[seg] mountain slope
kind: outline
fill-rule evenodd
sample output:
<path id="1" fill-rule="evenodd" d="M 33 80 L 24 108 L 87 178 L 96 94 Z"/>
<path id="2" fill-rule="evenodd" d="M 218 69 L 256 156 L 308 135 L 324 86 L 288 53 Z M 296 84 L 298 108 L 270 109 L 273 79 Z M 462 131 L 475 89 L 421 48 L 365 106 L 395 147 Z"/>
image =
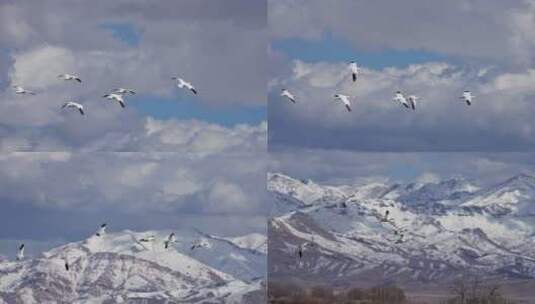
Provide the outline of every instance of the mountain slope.
<path id="1" fill-rule="evenodd" d="M 451 180 L 435 183 L 385 186 L 386 191 L 380 196 L 376 192 L 371 195 L 348 196 L 343 199 L 338 198 L 320 197 L 326 192 L 320 189 L 315 196 L 314 204 L 293 204 L 294 208 L 290 211 L 278 214 L 269 222 L 269 240 L 268 271 L 270 278 L 299 278 L 304 281 L 330 283 L 336 285 L 351 285 L 356 283 L 364 287 L 395 283 L 400 286 L 440 286 L 469 275 L 475 275 L 490 281 L 515 282 L 527 280 L 535 284 L 535 217 L 530 214 L 525 206 L 532 206 L 531 178 L 520 176 L 511 181 L 488 187 L 480 188 L 462 180 Z M 482 208 L 474 209 L 474 202 L 490 202 L 486 197 L 494 196 L 493 204 L 501 204 L 499 193 L 521 192 L 516 201 L 506 201 L 513 212 L 496 214 Z M 370 189 L 369 185 L 345 187 L 345 193 L 365 193 L 360 188 Z M 311 243 L 304 250 L 302 260 L 297 257 L 296 248 L 303 243 Z M 381 220 L 388 209 L 388 221 Z M 400 232 L 405 236 L 400 243 Z M 274 205 L 284 204 L 283 200 Z M 285 189 L 278 185 L 276 189 Z"/>
<path id="2" fill-rule="evenodd" d="M 56 301 L 68 303 L 102 303 L 141 302 L 145 300 L 155 303 L 168 303 L 173 300 L 182 303 L 242 303 L 248 301 L 254 303 L 263 297 L 262 282 L 265 266 L 265 255 L 258 253 L 253 254 L 247 249 L 242 249 L 230 243 L 213 238 L 204 240 L 206 246 L 192 250 L 190 247 L 193 240 L 204 237 L 200 234 L 192 232 L 177 233 L 177 242 L 165 250 L 163 243 L 169 232 L 153 231 L 140 233 L 129 231 L 107 234 L 102 237 L 93 236 L 83 241 L 68 244 L 43 253 L 42 257 L 15 262 L 5 262 L 0 264 L 0 299 L 8 303 L 42 303 L 48 301 Z M 155 241 L 150 243 L 138 241 L 151 235 L 155 236 Z M 64 267 L 67 261 L 69 270 Z"/>

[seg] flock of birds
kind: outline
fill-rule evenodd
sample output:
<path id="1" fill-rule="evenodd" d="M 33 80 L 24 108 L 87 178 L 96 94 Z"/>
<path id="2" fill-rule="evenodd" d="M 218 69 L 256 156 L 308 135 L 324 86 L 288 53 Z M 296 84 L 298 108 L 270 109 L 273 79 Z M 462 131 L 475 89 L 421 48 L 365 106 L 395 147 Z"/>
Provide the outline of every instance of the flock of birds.
<path id="1" fill-rule="evenodd" d="M 390 217 L 390 211 L 386 209 L 384 215 L 376 215 L 376 217 L 380 223 L 387 223 L 391 225 L 394 230 L 395 239 L 388 240 L 396 244 L 401 244 L 405 242 L 405 234 L 408 230 L 406 228 L 400 227 L 395 223 L 394 219 Z M 314 237 L 310 241 L 306 241 L 298 245 L 296 249 L 296 254 L 300 263 L 304 253 L 307 249 L 315 247 Z M 341 207 L 346 208 L 347 206 L 345 202 L 342 202 Z"/>
<path id="2" fill-rule="evenodd" d="M 416 110 L 417 100 L 420 99 L 418 96 L 411 94 L 407 95 L 400 91 L 396 91 L 392 100 L 399 103 L 406 108 Z M 351 96 L 337 93 L 334 96 L 335 101 L 341 102 L 344 105 L 348 112 L 352 112 L 351 103 Z M 359 77 L 360 71 L 359 67 L 355 61 L 351 61 L 349 67 L 351 74 L 352 80 L 355 84 Z M 459 98 L 465 102 L 469 106 L 471 105 L 475 95 L 473 95 L 471 91 L 465 90 Z M 292 94 L 287 88 L 283 88 L 280 95 L 285 98 L 292 103 L 296 103 L 297 100 L 294 94 Z"/>
<path id="3" fill-rule="evenodd" d="M 201 248 L 206 248 L 210 247 L 210 243 L 206 240 L 201 238 L 199 239 L 193 240 L 190 246 L 190 250 L 193 250 Z M 164 249 L 168 249 L 171 245 L 176 243 L 180 243 L 176 238 L 175 232 L 171 232 L 168 236 L 163 243 Z M 143 245 L 144 243 L 151 244 L 157 241 L 156 237 L 153 235 L 149 235 L 136 241 Z M 16 259 L 18 262 L 24 259 L 25 244 L 21 243 L 18 248 Z M 96 237 L 103 237 L 106 235 L 107 223 L 102 223 L 95 234 Z M 66 258 L 65 260 L 65 267 L 66 271 L 69 271 L 69 264 Z"/>
<path id="4" fill-rule="evenodd" d="M 118 88 L 113 90 L 109 93 L 101 96 L 113 102 L 117 102 L 122 108 L 126 107 L 125 95 L 129 94 L 132 95 L 137 94 L 134 90 L 122 88 Z M 190 83 L 179 77 L 170 77 L 176 82 L 176 86 L 181 89 L 187 89 L 197 96 L 198 92 L 197 89 Z M 81 115 L 85 115 L 84 105 L 76 101 L 72 100 L 66 102 L 61 105 L 61 109 L 73 109 L 78 111 Z M 37 95 L 37 93 L 33 91 L 25 89 L 25 88 L 19 85 L 13 85 L 14 93 L 21 95 Z M 57 77 L 62 80 L 67 81 L 82 83 L 82 81 L 80 77 L 74 74 L 62 74 Z"/>

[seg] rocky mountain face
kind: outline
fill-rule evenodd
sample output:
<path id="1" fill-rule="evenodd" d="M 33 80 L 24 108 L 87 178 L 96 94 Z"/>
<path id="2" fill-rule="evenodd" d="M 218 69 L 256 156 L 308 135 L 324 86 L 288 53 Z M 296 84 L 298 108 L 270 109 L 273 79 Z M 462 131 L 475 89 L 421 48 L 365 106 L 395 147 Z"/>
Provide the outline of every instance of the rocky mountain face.
<path id="1" fill-rule="evenodd" d="M 257 233 L 236 238 L 222 238 L 196 232 L 177 232 L 177 241 L 164 248 L 169 231 L 155 231 L 141 232 L 124 231 L 100 236 L 92 236 L 85 240 L 58 247 L 44 253 L 40 256 L 19 261 L 5 261 L 0 264 L 0 303 L 181 303 L 259 303 L 265 300 L 264 278 L 266 266 L 266 237 Z M 204 246 L 191 250 L 192 243 L 200 241 Z M 154 241 L 144 242 L 140 240 L 155 236 Z"/>
<path id="2" fill-rule="evenodd" d="M 268 179 L 268 189 L 272 193 L 275 207 L 268 229 L 269 240 L 268 273 L 270 278 L 297 278 L 311 282 L 328 282 L 334 285 L 346 286 L 358 284 L 363 287 L 393 284 L 407 288 L 418 288 L 422 286 L 442 286 L 469 276 L 474 276 L 488 281 L 535 286 L 535 177 L 520 175 L 493 186 L 481 188 L 466 180 L 456 179 L 434 183 L 412 184 L 378 184 L 334 187 L 315 184 L 311 181 L 303 182 L 281 174 L 269 174 Z M 296 253 L 298 246 L 305 244 L 303 256 L 300 260 Z"/>

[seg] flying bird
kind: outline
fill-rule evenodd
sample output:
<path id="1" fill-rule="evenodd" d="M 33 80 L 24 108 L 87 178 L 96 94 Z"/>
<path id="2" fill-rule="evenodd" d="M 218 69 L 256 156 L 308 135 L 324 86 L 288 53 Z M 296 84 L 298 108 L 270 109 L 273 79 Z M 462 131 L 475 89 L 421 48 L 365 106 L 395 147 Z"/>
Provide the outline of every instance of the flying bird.
<path id="1" fill-rule="evenodd" d="M 314 245 L 314 244 L 309 242 L 305 242 L 303 243 L 298 245 L 297 252 L 300 260 L 303 256 L 303 252 L 304 252 L 306 248 L 313 247 Z"/>
<path id="2" fill-rule="evenodd" d="M 170 78 L 176 80 L 177 84 L 176 82 L 177 87 L 181 88 L 185 88 L 189 90 L 195 94 L 197 94 L 197 91 L 193 85 L 189 82 L 188 82 L 181 78 L 177 77 Z"/>
<path id="3" fill-rule="evenodd" d="M 206 247 L 210 246 L 209 245 L 207 241 L 200 239 L 202 240 L 196 240 L 192 242 L 192 246 L 189 248 L 192 250 L 199 248 Z"/>
<path id="4" fill-rule="evenodd" d="M 36 95 L 36 93 L 32 91 L 27 90 L 22 87 L 18 85 L 14 85 L 13 88 L 15 89 L 15 93 L 18 94 L 23 94 Z"/>
<path id="5" fill-rule="evenodd" d="M 286 89 L 282 89 L 281 94 L 280 96 L 285 97 L 290 101 L 293 103 L 297 103 L 296 102 L 294 95 L 291 93 Z"/>
<path id="6" fill-rule="evenodd" d="M 402 91 L 397 91 L 394 96 L 393 100 L 398 102 L 400 103 L 407 108 L 410 108 L 409 104 L 406 99 L 404 95 L 400 92 Z"/>
<path id="7" fill-rule="evenodd" d="M 416 104 L 418 99 L 421 99 L 418 96 L 414 95 L 409 95 L 407 98 L 408 101 L 410 106 L 413 109 L 411 110 L 416 110 Z"/>
<path id="8" fill-rule="evenodd" d="M 96 236 L 103 236 L 106 232 L 107 225 L 108 224 L 104 223 L 98 228 L 100 229 L 96 232 Z"/>
<path id="9" fill-rule="evenodd" d="M 125 101 L 122 95 L 113 93 L 109 94 L 107 94 L 102 97 L 109 99 L 107 100 L 114 100 L 118 102 L 122 108 L 125 108 Z"/>
<path id="10" fill-rule="evenodd" d="M 63 104 L 61 108 L 63 109 L 66 108 L 77 108 L 81 115 L 84 115 L 84 108 L 82 104 L 75 102 L 71 101 Z"/>
<path id="11" fill-rule="evenodd" d="M 336 100 L 338 100 L 344 104 L 346 108 L 350 113 L 351 110 L 351 106 L 349 98 L 350 98 L 349 96 L 340 94 L 335 94 L 334 96 Z"/>
<path id="12" fill-rule="evenodd" d="M 68 81 L 74 80 L 79 82 L 80 83 L 83 81 L 77 75 L 71 74 L 60 74 L 62 75 L 58 75 L 58 78 Z"/>
<path id="13" fill-rule="evenodd" d="M 164 242 L 164 246 L 166 250 L 168 248 L 170 243 L 172 243 L 176 242 L 176 239 L 175 234 L 173 231 L 168 237 L 166 241 Z"/>
<path id="14" fill-rule="evenodd" d="M 155 239 L 156 238 L 152 235 L 149 236 L 145 238 L 140 239 L 139 242 L 153 242 Z"/>
<path id="15" fill-rule="evenodd" d="M 465 90 L 460 98 L 461 99 L 465 101 L 468 106 L 470 106 L 472 103 L 473 98 L 475 97 L 470 91 L 466 90 Z"/>
<path id="16" fill-rule="evenodd" d="M 355 61 L 351 61 L 349 65 L 350 69 L 352 73 L 352 78 L 353 82 L 356 82 L 359 72 L 359 69 L 357 63 Z"/>
<path id="17" fill-rule="evenodd" d="M 19 247 L 18 249 L 18 253 L 17 254 L 16 259 L 20 261 L 21 260 L 24 258 L 24 250 L 25 246 L 23 242 Z"/>
<path id="18" fill-rule="evenodd" d="M 381 222 L 389 222 L 389 217 L 388 219 L 389 214 L 389 210 L 386 210 L 384 215 L 381 219 Z"/>
<path id="19" fill-rule="evenodd" d="M 128 93 L 132 95 L 135 95 L 136 94 L 135 91 L 128 89 L 122 88 L 118 88 L 112 91 L 113 93 L 122 94 L 122 95 Z"/>

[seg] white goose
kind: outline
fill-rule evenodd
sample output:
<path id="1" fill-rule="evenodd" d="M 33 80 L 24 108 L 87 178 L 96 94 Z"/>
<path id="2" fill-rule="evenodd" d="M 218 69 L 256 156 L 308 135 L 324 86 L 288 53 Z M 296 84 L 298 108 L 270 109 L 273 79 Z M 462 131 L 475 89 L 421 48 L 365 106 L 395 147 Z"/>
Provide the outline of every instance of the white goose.
<path id="1" fill-rule="evenodd" d="M 83 81 L 77 75 L 71 74 L 61 74 L 57 76 L 59 77 L 58 78 L 68 81 L 78 81 L 80 83 Z"/>
<path id="2" fill-rule="evenodd" d="M 352 78 L 353 82 L 356 82 L 358 77 L 359 71 L 359 69 L 357 63 L 355 61 L 351 61 L 349 65 L 352 74 Z"/>
<path id="3" fill-rule="evenodd" d="M 416 110 L 416 104 L 418 99 L 421 99 L 418 96 L 414 95 L 409 95 L 407 98 L 408 101 L 410 106 L 413 109 L 411 110 Z"/>
<path id="4" fill-rule="evenodd" d="M 22 87 L 18 85 L 14 85 L 13 88 L 15 89 L 15 93 L 18 94 L 23 94 L 36 95 L 36 93 L 32 91 L 27 90 Z"/>
<path id="5" fill-rule="evenodd" d="M 280 96 L 285 97 L 290 101 L 293 103 L 297 103 L 296 102 L 294 95 L 291 93 L 286 89 L 282 89 L 281 94 Z"/>
<path id="6" fill-rule="evenodd" d="M 465 90 L 460 98 L 461 99 L 465 101 L 468 106 L 470 106 L 472 103 L 473 98 L 475 97 L 470 91 L 466 90 Z"/>
<path id="7" fill-rule="evenodd" d="M 101 224 L 98 230 L 95 235 L 101 237 L 105 235 L 106 233 L 107 224 L 106 223 L 102 223 L 104 224 Z"/>
<path id="8" fill-rule="evenodd" d="M 151 235 L 145 238 L 142 238 L 138 241 L 141 242 L 147 242 L 149 243 L 154 241 L 155 240 L 155 236 L 153 235 Z"/>
<path id="9" fill-rule="evenodd" d="M 167 249 L 168 249 L 168 248 L 171 243 L 175 243 L 176 241 L 175 233 L 173 231 L 168 237 L 166 241 L 164 243 L 164 248 Z"/>
<path id="10" fill-rule="evenodd" d="M 197 94 L 197 91 L 193 85 L 189 82 L 188 82 L 181 78 L 177 77 L 173 77 L 170 79 L 176 80 L 177 84 L 176 82 L 177 87 L 181 88 L 185 88 L 189 90 L 195 94 Z"/>
<path id="11" fill-rule="evenodd" d="M 386 210 L 384 215 L 381 219 L 381 222 L 389 222 L 389 218 L 388 217 L 390 212 L 388 211 L 390 210 Z"/>
<path id="12" fill-rule="evenodd" d="M 198 240 L 196 240 L 192 242 L 192 244 L 190 248 L 192 250 L 199 248 L 204 248 L 202 247 L 208 248 L 210 245 L 206 240 L 202 239 Z"/>
<path id="13" fill-rule="evenodd" d="M 112 91 L 114 93 L 121 94 L 123 95 L 128 93 L 132 95 L 134 95 L 137 93 L 134 90 L 122 88 L 118 88 Z"/>
<path id="14" fill-rule="evenodd" d="M 18 250 L 17 254 L 16 259 L 20 261 L 20 260 L 24 259 L 24 250 L 25 246 L 23 242 L 19 247 Z"/>
<path id="15" fill-rule="evenodd" d="M 407 108 L 410 108 L 409 104 L 406 99 L 404 95 L 403 95 L 401 91 L 397 91 L 394 96 L 393 100 L 398 102 L 400 103 Z"/>
<path id="16" fill-rule="evenodd" d="M 109 94 L 107 94 L 102 97 L 109 99 L 107 100 L 114 100 L 118 102 L 122 108 L 125 108 L 125 101 L 122 95 L 113 93 Z"/>
<path id="17" fill-rule="evenodd" d="M 66 108 L 75 108 L 79 111 L 81 115 L 84 115 L 84 106 L 79 103 L 72 101 L 71 101 L 63 104 L 61 108 L 63 109 Z"/>
<path id="18" fill-rule="evenodd" d="M 347 95 L 339 94 L 335 94 L 334 96 L 336 100 L 338 100 L 344 104 L 348 112 L 352 111 L 351 108 L 350 97 Z"/>

